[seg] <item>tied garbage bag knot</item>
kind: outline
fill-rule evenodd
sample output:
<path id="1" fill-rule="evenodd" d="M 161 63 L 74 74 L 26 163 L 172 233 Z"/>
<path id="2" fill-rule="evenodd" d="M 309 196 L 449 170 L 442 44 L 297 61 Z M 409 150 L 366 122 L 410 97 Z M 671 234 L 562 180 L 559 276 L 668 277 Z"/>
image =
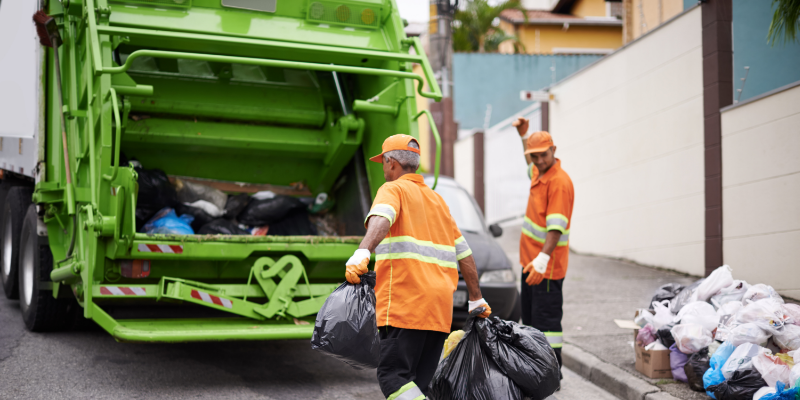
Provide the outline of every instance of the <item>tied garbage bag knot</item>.
<path id="1" fill-rule="evenodd" d="M 376 281 L 376 275 L 373 270 L 361 276 L 361 283 L 357 284 L 343 283 L 328 297 L 317 315 L 311 342 L 312 349 L 318 350 L 342 361 L 357 370 L 377 368 L 380 357 L 380 340 L 378 332 L 375 306 L 376 300 L 374 289 Z"/>
<path id="2" fill-rule="evenodd" d="M 529 398 L 533 400 L 542 400 L 553 394 L 560 384 L 558 361 L 544 334 L 533 328 L 502 320 L 494 316 L 487 318 L 475 318 L 485 310 L 479 306 L 470 315 L 464 327 L 464 335 L 450 354 L 441 361 L 437 368 L 429 388 L 429 399 L 434 400 L 479 399 L 515 400 Z"/>

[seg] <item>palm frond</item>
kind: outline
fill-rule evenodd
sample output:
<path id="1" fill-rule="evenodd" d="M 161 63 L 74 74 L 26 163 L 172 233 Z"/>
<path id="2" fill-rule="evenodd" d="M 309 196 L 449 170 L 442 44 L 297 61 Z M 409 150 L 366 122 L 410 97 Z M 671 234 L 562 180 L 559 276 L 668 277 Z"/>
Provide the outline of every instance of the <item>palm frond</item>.
<path id="1" fill-rule="evenodd" d="M 768 36 L 768 41 L 773 47 L 782 35 L 784 44 L 797 41 L 797 36 L 800 29 L 800 0 L 773 0 L 772 5 L 774 8 L 776 6 L 769 29 Z"/>

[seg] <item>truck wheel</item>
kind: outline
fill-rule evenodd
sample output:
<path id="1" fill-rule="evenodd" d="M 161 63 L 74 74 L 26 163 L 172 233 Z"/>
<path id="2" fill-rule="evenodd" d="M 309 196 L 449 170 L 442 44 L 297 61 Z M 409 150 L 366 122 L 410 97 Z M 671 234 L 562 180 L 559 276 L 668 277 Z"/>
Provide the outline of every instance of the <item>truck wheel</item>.
<path id="1" fill-rule="evenodd" d="M 17 273 L 18 267 L 20 234 L 25 213 L 31 203 L 32 188 L 20 186 L 10 187 L 2 206 L 2 214 L 0 214 L 0 274 L 6 299 L 18 299 Z"/>
<path id="2" fill-rule="evenodd" d="M 37 217 L 35 205 L 31 204 L 24 216 L 24 220 L 20 237 L 19 271 L 20 307 L 23 319 L 28 330 L 36 332 L 66 329 L 71 321 L 70 299 L 54 299 L 51 290 L 42 290 L 40 287 L 43 282 L 50 282 L 50 273 L 53 267 L 53 259 L 47 237 L 40 237 L 37 233 Z"/>

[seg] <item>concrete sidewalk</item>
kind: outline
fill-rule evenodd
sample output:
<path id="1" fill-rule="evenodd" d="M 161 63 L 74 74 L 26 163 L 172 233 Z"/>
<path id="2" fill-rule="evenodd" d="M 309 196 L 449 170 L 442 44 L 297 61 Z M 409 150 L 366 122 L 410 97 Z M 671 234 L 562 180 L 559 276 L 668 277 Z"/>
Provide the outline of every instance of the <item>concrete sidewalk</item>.
<path id="1" fill-rule="evenodd" d="M 655 290 L 663 284 L 674 282 L 686 285 L 699 278 L 607 258 L 581 255 L 572 253 L 564 286 L 565 297 L 563 326 L 566 345 L 563 351 L 565 366 L 621 399 L 709 399 L 704 393 L 691 391 L 686 384 L 677 381 L 649 379 L 635 370 L 634 350 L 632 346 L 633 334 L 632 330 L 618 328 L 613 319 L 633 319 L 635 310 L 647 307 Z M 505 224 L 503 234 L 498 240 L 515 266 L 519 277 L 519 246 L 520 224 Z"/>

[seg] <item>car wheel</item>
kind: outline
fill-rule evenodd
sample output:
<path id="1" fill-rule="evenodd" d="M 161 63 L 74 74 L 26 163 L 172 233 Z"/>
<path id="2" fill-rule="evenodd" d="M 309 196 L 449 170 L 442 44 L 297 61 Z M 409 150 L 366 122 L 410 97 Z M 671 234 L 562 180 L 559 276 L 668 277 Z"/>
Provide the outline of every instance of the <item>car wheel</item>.
<path id="1" fill-rule="evenodd" d="M 508 320 L 515 322 L 520 322 L 521 318 L 521 297 L 519 294 L 516 296 L 516 300 L 513 308 L 508 318 Z"/>
<path id="2" fill-rule="evenodd" d="M 25 213 L 31 203 L 32 188 L 19 186 L 8 188 L 4 182 L 0 187 L 5 186 L 9 189 L 2 205 L 2 214 L 0 214 L 0 274 L 5 295 L 9 299 L 18 299 L 18 281 L 17 276 L 18 270 L 19 248 L 20 234 Z"/>
<path id="3" fill-rule="evenodd" d="M 36 332 L 66 329 L 72 322 L 72 314 L 70 310 L 72 299 L 55 299 L 51 290 L 45 290 L 40 287 L 45 282 L 50 282 L 50 273 L 53 267 L 53 258 L 48 242 L 48 238 L 38 236 L 37 231 L 38 218 L 35 205 L 31 204 L 25 214 L 20 239 L 19 268 L 18 272 L 19 280 L 20 307 L 23 319 L 28 330 Z"/>

